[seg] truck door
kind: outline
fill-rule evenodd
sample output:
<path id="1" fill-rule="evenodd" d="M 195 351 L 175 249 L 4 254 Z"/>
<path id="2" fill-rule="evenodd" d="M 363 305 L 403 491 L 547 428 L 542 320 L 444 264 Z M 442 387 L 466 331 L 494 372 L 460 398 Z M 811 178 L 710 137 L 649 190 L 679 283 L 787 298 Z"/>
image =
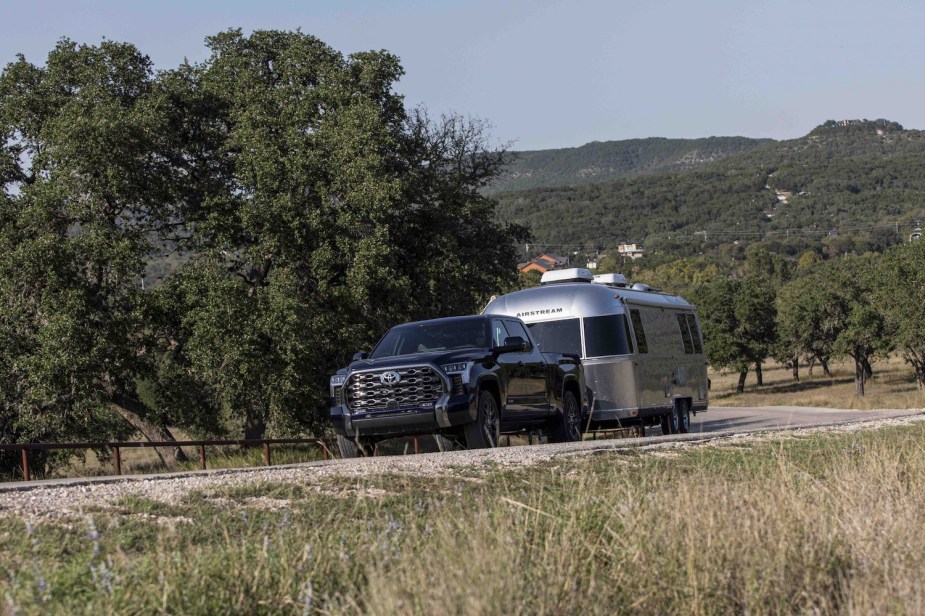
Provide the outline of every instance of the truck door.
<path id="1" fill-rule="evenodd" d="M 504 412 L 501 419 L 504 424 L 520 424 L 528 420 L 531 413 L 531 390 L 528 366 L 525 357 L 531 353 L 507 353 L 499 355 L 497 359 L 499 366 L 500 378 L 506 385 L 504 393 Z M 506 338 L 522 334 L 511 332 L 505 322 L 500 319 L 492 320 L 492 345 L 496 347 L 503 345 Z"/>
<path id="2" fill-rule="evenodd" d="M 548 392 L 553 384 L 546 381 L 551 372 L 539 348 L 533 344 L 533 340 L 521 322 L 507 319 L 503 322 L 511 336 L 519 336 L 528 342 L 528 349 L 523 353 L 511 354 L 518 361 L 521 377 L 520 385 L 526 413 L 533 419 L 543 419 L 550 411 L 550 402 Z"/>

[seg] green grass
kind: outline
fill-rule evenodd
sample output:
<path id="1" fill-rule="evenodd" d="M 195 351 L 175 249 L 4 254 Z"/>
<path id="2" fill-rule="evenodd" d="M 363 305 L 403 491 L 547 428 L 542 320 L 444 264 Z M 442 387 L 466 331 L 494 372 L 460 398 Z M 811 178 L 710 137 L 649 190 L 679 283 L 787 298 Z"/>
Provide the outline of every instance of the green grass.
<path id="1" fill-rule="evenodd" d="M 183 502 L 168 504 L 133 495 L 82 517 L 31 526 L 21 518 L 2 518 L 0 533 L 0 609 L 23 614 L 190 613 L 534 614 L 691 613 L 922 613 L 925 603 L 925 507 L 925 423 L 896 428 L 784 438 L 744 448 L 729 443 L 643 453 L 571 457 L 527 469 L 465 467 L 438 477 L 376 474 L 360 477 L 317 477 L 298 483 L 257 483 L 188 495 Z"/>

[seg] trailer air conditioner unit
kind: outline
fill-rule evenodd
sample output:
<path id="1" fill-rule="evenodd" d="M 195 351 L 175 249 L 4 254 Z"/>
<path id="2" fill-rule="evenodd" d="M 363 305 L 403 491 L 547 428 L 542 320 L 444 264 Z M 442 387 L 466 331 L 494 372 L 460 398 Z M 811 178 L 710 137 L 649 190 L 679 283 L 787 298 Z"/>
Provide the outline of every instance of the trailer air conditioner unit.
<path id="1" fill-rule="evenodd" d="M 597 284 L 602 284 L 610 286 L 626 287 L 628 283 L 626 278 L 624 275 L 617 273 L 610 273 L 606 274 L 595 275 L 593 282 Z"/>
<path id="2" fill-rule="evenodd" d="M 541 284 L 547 284 L 573 282 L 593 282 L 594 276 L 588 269 L 580 268 L 569 268 L 571 269 L 553 270 L 544 273 L 541 278 Z"/>

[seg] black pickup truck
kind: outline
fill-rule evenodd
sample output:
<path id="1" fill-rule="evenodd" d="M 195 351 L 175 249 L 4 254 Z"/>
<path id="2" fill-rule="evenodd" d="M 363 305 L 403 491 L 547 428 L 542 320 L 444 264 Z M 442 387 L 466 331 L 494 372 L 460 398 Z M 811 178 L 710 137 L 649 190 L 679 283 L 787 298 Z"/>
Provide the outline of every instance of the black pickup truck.
<path id="1" fill-rule="evenodd" d="M 429 320 L 404 324 L 391 328 L 370 353 L 358 353 L 351 364 L 331 377 L 331 416 L 343 458 L 370 454 L 377 441 L 398 436 L 433 434 L 441 451 L 462 443 L 469 448 L 494 447 L 502 433 L 518 432 L 533 428 L 544 428 L 552 441 L 580 441 L 587 404 L 582 370 L 578 356 L 542 353 L 520 319 L 496 314 Z"/>

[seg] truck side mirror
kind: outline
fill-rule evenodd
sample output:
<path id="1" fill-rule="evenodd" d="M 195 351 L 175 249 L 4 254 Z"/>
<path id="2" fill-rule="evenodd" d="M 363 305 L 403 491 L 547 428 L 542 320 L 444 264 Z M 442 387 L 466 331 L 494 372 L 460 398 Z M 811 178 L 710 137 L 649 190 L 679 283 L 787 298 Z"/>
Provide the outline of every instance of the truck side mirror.
<path id="1" fill-rule="evenodd" d="M 370 355 L 366 352 L 358 352 L 353 355 L 352 361 L 366 360 Z"/>
<path id="2" fill-rule="evenodd" d="M 493 348 L 493 355 L 498 356 L 505 353 L 520 352 L 524 352 L 527 348 L 527 341 L 523 338 L 519 336 L 511 336 L 506 338 L 505 337 L 504 345 Z"/>

